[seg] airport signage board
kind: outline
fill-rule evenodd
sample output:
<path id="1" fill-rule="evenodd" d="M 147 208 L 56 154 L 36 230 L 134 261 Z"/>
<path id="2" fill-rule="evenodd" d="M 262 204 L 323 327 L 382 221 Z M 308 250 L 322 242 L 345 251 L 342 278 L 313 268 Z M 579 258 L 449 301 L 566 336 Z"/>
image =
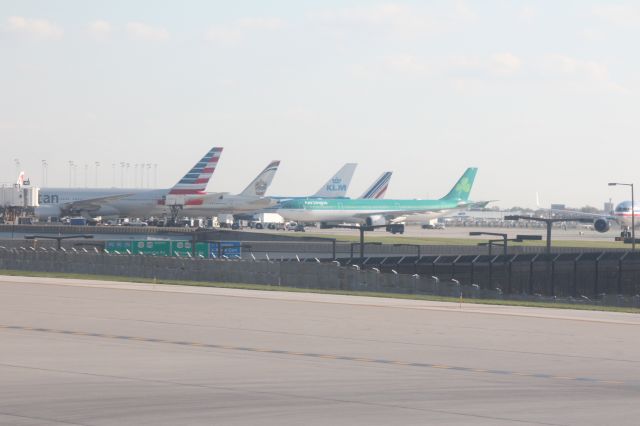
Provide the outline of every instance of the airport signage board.
<path id="1" fill-rule="evenodd" d="M 241 257 L 241 243 L 238 241 L 223 241 L 219 242 L 214 242 L 210 243 L 210 258 L 216 258 L 224 256 L 231 257 Z"/>
<path id="2" fill-rule="evenodd" d="M 116 251 L 120 253 L 133 253 L 132 248 L 133 241 L 129 240 L 124 241 L 105 241 L 105 249 L 110 253 Z"/>
<path id="3" fill-rule="evenodd" d="M 115 241 L 105 241 L 105 249 L 109 252 L 117 252 L 123 254 L 127 253 L 148 255 L 155 256 L 168 256 L 189 257 L 193 255 L 193 246 L 191 241 L 147 240 L 117 240 Z M 225 241 L 221 242 L 197 242 L 195 248 L 195 254 L 197 257 L 210 258 L 216 258 L 224 256 L 231 257 L 241 257 L 241 243 L 237 241 Z"/>
<path id="4" fill-rule="evenodd" d="M 193 243 L 190 241 L 171 241 L 171 256 L 188 257 L 193 256 Z M 195 256 L 205 258 L 209 257 L 209 243 L 197 242 L 195 246 Z"/>
<path id="5" fill-rule="evenodd" d="M 171 241 L 154 241 L 144 240 L 142 241 L 134 241 L 132 245 L 132 253 L 137 254 L 149 255 L 156 256 L 171 256 Z"/>

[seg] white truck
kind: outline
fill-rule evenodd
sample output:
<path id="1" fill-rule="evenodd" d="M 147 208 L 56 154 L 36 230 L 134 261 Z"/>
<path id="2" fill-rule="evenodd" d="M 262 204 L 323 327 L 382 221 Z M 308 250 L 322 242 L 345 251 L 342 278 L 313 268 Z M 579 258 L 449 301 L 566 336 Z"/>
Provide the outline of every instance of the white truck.
<path id="1" fill-rule="evenodd" d="M 259 213 L 254 216 L 253 226 L 257 229 L 283 229 L 284 223 L 283 217 L 276 213 Z"/>

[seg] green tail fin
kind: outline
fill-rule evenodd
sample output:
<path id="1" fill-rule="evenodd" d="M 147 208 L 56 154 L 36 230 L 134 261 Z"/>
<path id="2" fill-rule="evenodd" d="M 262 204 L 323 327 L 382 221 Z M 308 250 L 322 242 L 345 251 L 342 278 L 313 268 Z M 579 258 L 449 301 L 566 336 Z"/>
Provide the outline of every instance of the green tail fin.
<path id="1" fill-rule="evenodd" d="M 474 167 L 469 167 L 451 190 L 443 199 L 452 200 L 467 201 L 474 182 L 475 177 L 478 169 Z"/>

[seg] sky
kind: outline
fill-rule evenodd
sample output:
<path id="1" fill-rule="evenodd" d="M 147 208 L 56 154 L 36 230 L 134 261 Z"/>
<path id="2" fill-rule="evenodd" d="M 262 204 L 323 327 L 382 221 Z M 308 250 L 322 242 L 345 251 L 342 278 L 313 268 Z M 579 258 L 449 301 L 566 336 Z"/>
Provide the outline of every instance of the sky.
<path id="1" fill-rule="evenodd" d="M 386 169 L 394 172 L 386 198 L 435 198 L 445 195 L 468 166 L 480 167 L 471 196 L 476 200 L 496 200 L 496 207 L 536 207 L 536 193 L 542 206 L 557 202 L 576 207 L 630 199 L 628 188 L 606 186 L 609 181 L 634 182 L 638 176 L 634 161 L 640 128 L 639 110 L 640 98 L 640 3 L 629 1 L 417 1 L 397 2 L 353 1 L 66 1 L 2 0 L 0 20 L 0 182 L 15 181 L 17 169 L 25 170 L 34 185 L 69 186 L 71 160 L 76 165 L 75 186 L 84 186 L 85 176 L 88 186 L 140 185 L 136 164 L 157 164 L 157 185 L 170 188 L 212 145 L 225 148 L 208 191 L 240 192 L 271 159 L 282 162 L 269 193 L 275 195 L 306 195 L 315 192 L 344 162 L 359 162 L 349 195 L 358 196 Z M 125 177 L 119 163 L 130 163 Z M 156 183 L 152 176 L 143 185 Z M 47 163 L 44 181 L 42 161 Z"/>

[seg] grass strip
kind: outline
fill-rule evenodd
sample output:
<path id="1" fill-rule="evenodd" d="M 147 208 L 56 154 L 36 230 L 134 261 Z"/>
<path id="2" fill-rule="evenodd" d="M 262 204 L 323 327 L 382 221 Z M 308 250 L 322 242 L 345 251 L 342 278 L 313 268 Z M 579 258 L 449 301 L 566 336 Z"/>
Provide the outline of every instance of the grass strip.
<path id="1" fill-rule="evenodd" d="M 379 242 L 385 244 L 411 244 L 453 246 L 476 246 L 477 243 L 486 241 L 486 238 L 467 238 L 435 236 L 423 237 L 405 236 L 375 235 L 375 233 L 367 233 L 365 237 L 367 242 Z M 572 240 L 552 239 L 552 247 L 590 248 L 611 249 L 630 249 L 629 245 L 621 242 L 609 241 L 579 240 Z M 332 234 L 314 233 L 312 230 L 305 233 L 286 234 L 289 236 L 298 237 L 306 237 L 323 238 L 331 240 L 335 239 L 339 242 L 358 242 L 360 237 L 356 234 Z M 546 246 L 546 239 L 538 241 L 528 241 L 520 243 L 510 241 L 509 246 Z"/>
<path id="2" fill-rule="evenodd" d="M 228 283 L 216 282 L 207 282 L 180 280 L 156 280 L 148 278 L 66 273 L 8 270 L 0 270 L 0 275 L 11 276 L 38 277 L 92 280 L 138 283 L 178 285 L 202 287 L 209 287 L 269 291 L 282 291 L 304 293 L 329 294 L 415 300 L 435 301 L 459 303 L 459 298 L 432 295 L 393 293 L 323 289 L 312 289 L 261 284 Z M 462 303 L 475 304 L 509 306 L 581 310 L 590 311 L 618 312 L 640 314 L 640 308 L 607 306 L 587 304 L 556 303 L 546 302 L 513 300 L 491 299 L 463 299 Z"/>

